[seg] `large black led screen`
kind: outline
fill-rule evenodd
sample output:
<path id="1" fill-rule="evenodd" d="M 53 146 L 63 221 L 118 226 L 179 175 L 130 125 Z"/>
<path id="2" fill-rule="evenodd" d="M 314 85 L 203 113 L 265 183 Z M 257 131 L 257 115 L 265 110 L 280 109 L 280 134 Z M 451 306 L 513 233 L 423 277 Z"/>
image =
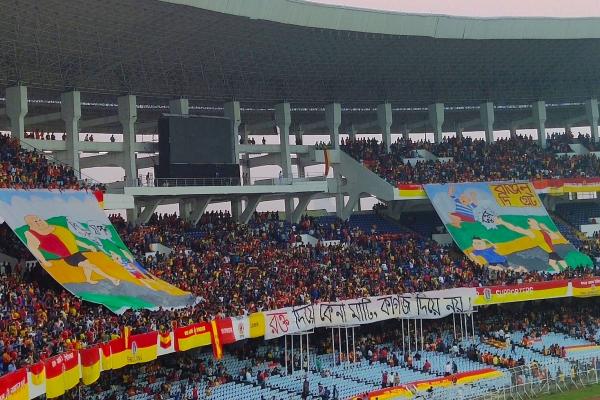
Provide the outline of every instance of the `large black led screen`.
<path id="1" fill-rule="evenodd" d="M 170 155 L 170 164 L 235 164 L 235 145 L 231 120 L 220 117 L 192 117 L 168 116 L 168 136 Z"/>

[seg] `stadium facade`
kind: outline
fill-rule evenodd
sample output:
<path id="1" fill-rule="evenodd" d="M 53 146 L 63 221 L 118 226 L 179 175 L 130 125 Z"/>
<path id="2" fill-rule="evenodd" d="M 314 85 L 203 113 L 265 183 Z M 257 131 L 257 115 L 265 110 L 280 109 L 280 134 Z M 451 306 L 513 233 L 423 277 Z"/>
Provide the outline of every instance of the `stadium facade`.
<path id="1" fill-rule="evenodd" d="M 91 1 L 6 3 L 7 20 L 0 29 L 0 53 L 5 72 L 0 78 L 6 89 L 2 125 L 25 144 L 47 152 L 78 170 L 101 166 L 122 166 L 127 182 L 112 206 L 131 209 L 130 218 L 148 218 L 156 205 L 179 202 L 184 209 L 201 209 L 212 201 L 232 200 L 235 217 L 245 220 L 262 200 L 285 199 L 288 219 L 297 221 L 311 199 L 337 196 L 337 214 L 346 218 L 362 196 L 374 196 L 385 202 L 398 199 L 392 187 L 365 172 L 339 152 L 340 134 L 379 133 L 388 150 L 394 133 L 434 132 L 434 141 L 440 141 L 444 131 L 484 130 L 487 141 L 493 140 L 493 131 L 533 128 L 540 132 L 553 128 L 590 125 L 593 138 L 598 141 L 598 103 L 600 75 L 597 69 L 600 26 L 595 18 L 565 19 L 539 18 L 467 18 L 431 15 L 412 15 L 326 6 L 293 0 L 271 1 L 254 0 L 241 2 L 179 1 L 118 2 L 100 5 Z M 236 148 L 244 175 L 250 179 L 252 166 L 279 165 L 287 184 L 210 190 L 205 188 L 167 189 L 138 187 L 137 170 L 155 165 L 156 144 L 136 141 L 137 134 L 156 132 L 156 120 L 162 112 L 181 114 L 222 114 L 232 119 L 243 144 L 250 135 L 280 135 L 280 145 L 240 145 Z M 305 179 L 304 167 L 324 162 L 323 152 L 302 144 L 302 135 L 329 135 L 333 151 L 328 158 L 335 170 L 334 179 Z M 123 138 L 114 143 L 80 142 L 79 132 L 121 133 Z M 30 129 L 65 132 L 66 140 L 52 142 L 28 139 L 23 134 Z M 538 134 L 540 145 L 545 146 L 546 134 Z M 295 136 L 297 145 L 289 145 L 288 136 Z"/>

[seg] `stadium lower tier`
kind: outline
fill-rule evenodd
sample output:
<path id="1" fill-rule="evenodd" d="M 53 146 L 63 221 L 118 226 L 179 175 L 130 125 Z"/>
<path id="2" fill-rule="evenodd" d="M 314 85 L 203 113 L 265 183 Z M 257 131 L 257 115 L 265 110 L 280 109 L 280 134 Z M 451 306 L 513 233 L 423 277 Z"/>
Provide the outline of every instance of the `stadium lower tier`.
<path id="1" fill-rule="evenodd" d="M 8 399 L 32 399 L 44 393 L 50 398 L 79 392 L 93 400 L 128 399 L 230 399 L 243 397 L 250 399 L 302 399 L 307 394 L 312 398 L 338 399 L 411 398 L 418 395 L 440 398 L 474 399 L 492 391 L 498 392 L 527 380 L 558 381 L 580 370 L 596 370 L 596 360 L 600 355 L 600 309 L 595 298 L 516 303 L 483 307 L 469 319 L 457 315 L 438 320 L 388 321 L 352 328 L 325 328 L 271 340 L 249 339 L 224 346 L 222 358 L 215 358 L 210 349 L 210 341 L 201 348 L 192 348 L 187 351 L 168 352 L 173 345 L 168 335 L 154 335 L 152 344 L 141 339 L 152 334 L 124 335 L 126 343 L 123 348 L 103 347 L 97 357 L 90 357 L 90 348 L 47 359 L 42 363 L 0 377 L 0 387 Z M 112 372 L 100 372 L 108 367 Z"/>

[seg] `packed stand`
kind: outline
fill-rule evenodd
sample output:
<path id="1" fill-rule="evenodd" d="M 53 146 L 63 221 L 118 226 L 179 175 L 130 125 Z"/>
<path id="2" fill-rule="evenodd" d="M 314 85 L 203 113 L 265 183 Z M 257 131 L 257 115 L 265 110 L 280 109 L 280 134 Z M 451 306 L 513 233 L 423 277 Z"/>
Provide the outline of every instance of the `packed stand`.
<path id="1" fill-rule="evenodd" d="M 424 321 L 422 343 L 415 347 L 411 337 L 403 335 L 400 322 L 392 321 L 356 328 L 354 344 L 340 350 L 332 343 L 328 330 L 317 331 L 311 338 L 310 357 L 295 350 L 292 356 L 288 346 L 287 361 L 282 339 L 266 342 L 259 340 L 244 341 L 228 346 L 225 357 L 219 361 L 214 360 L 208 351 L 200 350 L 171 355 L 141 366 L 129 367 L 102 376 L 96 384 L 82 388 L 82 394 L 92 399 L 118 399 L 115 394 L 126 393 L 127 397 L 143 400 L 155 398 L 168 399 L 224 399 L 243 396 L 249 399 L 288 399 L 317 398 L 322 399 L 367 398 L 367 393 L 377 389 L 404 386 L 418 396 L 441 398 L 481 395 L 487 391 L 538 379 L 558 379 L 584 364 L 565 359 L 558 350 L 560 344 L 552 345 L 552 351 L 532 351 L 527 338 L 548 338 L 583 322 L 597 330 L 600 320 L 594 301 L 590 299 L 563 306 L 558 301 L 545 301 L 520 314 L 518 304 L 506 309 L 495 306 L 484 308 L 478 313 L 476 337 L 461 338 L 450 319 Z M 457 377 L 462 373 L 486 371 L 490 368 L 500 371 L 501 375 L 468 383 L 459 383 Z M 442 377 L 449 379 L 453 384 L 445 387 L 422 384 L 417 389 L 416 382 L 423 382 Z M 563 336 L 563 343 L 578 340 L 576 331 L 571 329 L 572 336 Z M 590 313 L 577 318 L 580 309 Z M 497 348 L 487 344 L 495 342 L 499 343 Z"/>
<path id="2" fill-rule="evenodd" d="M 130 325 L 135 333 L 168 328 L 174 320 L 180 325 L 211 319 L 218 315 L 240 315 L 262 310 L 332 300 L 470 286 L 506 284 L 585 276 L 590 276 L 595 272 L 571 270 L 559 274 L 503 272 L 490 271 L 472 262 L 460 253 L 410 232 L 392 234 L 364 231 L 341 222 L 331 224 L 324 232 L 335 232 L 341 243 L 334 246 L 302 245 L 298 233 L 306 229 L 321 230 L 316 221 L 306 217 L 300 225 L 292 225 L 279 220 L 277 213 L 256 214 L 247 226 L 235 223 L 227 212 L 204 214 L 197 227 L 192 227 L 174 215 L 154 216 L 146 226 L 135 228 L 116 215 L 111 217 L 121 236 L 143 266 L 158 277 L 194 294 L 198 303 L 193 307 L 175 311 L 130 311 L 118 316 L 99 306 L 76 299 L 53 281 L 42 268 L 12 268 L 1 277 L 0 318 L 0 347 L 4 360 L 3 367 L 6 371 L 70 349 L 110 339 L 119 333 L 122 326 Z M 162 243 L 173 251 L 168 255 L 151 252 L 152 243 Z"/>
<path id="3" fill-rule="evenodd" d="M 41 188 L 48 189 L 92 189 L 96 188 L 96 184 L 92 184 L 85 181 L 80 181 L 72 168 L 64 164 L 56 163 L 51 162 L 43 153 L 21 147 L 18 140 L 9 136 L 0 134 L 0 188 L 31 189 Z"/>
<path id="4" fill-rule="evenodd" d="M 445 138 L 441 143 L 428 145 L 429 150 L 437 156 L 452 157 L 450 161 L 428 160 L 417 160 L 414 164 L 404 161 L 405 155 L 403 146 L 393 147 L 387 155 L 375 139 L 353 141 L 349 139 L 342 144 L 341 148 L 392 184 L 416 184 L 505 180 L 525 180 L 555 178 L 596 177 L 600 168 L 600 161 L 594 154 L 567 156 L 558 156 L 552 151 L 543 149 L 530 137 L 519 136 L 509 139 L 499 139 L 488 145 L 485 141 L 468 138 Z"/>

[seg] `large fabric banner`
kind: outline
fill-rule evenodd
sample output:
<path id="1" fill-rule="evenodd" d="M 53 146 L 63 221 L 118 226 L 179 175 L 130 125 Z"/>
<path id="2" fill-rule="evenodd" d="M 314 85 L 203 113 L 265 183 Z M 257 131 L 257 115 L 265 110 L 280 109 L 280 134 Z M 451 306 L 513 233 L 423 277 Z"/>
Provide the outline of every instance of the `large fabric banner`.
<path id="1" fill-rule="evenodd" d="M 0 190 L 0 215 L 14 231 L 48 273 L 71 293 L 87 301 L 103 304 L 115 313 L 121 313 L 130 308 L 179 308 L 194 304 L 191 295 L 157 278 L 144 269 L 135 259 L 101 209 L 94 195 L 85 191 L 13 190 Z"/>
<path id="2" fill-rule="evenodd" d="M 513 285 L 498 286 L 480 287 L 476 288 L 477 292 L 477 296 L 473 301 L 474 305 L 479 306 L 479 305 L 502 304 L 506 303 L 528 301 L 566 297 L 571 297 L 571 287 L 568 280 L 553 280 L 545 282 L 536 282 Z"/>
<path id="3" fill-rule="evenodd" d="M 442 318 L 451 314 L 469 312 L 473 310 L 472 298 L 476 296 L 476 290 L 472 288 L 462 288 L 440 291 L 434 291 L 411 294 L 379 296 L 333 302 L 329 302 L 293 307 L 264 312 L 265 318 L 265 340 L 322 327 L 352 326 L 378 322 L 394 318 L 419 319 L 433 319 Z"/>
<path id="4" fill-rule="evenodd" d="M 27 375 L 27 368 L 22 368 L 2 376 L 0 376 L 0 400 L 29 400 L 29 395 Z"/>
<path id="5" fill-rule="evenodd" d="M 592 266 L 592 260 L 586 255 L 580 252 L 561 234 L 548 214 L 532 185 L 527 182 L 510 182 L 482 183 L 438 184 L 425 185 L 425 189 L 435 209 L 459 248 L 472 260 L 481 265 L 486 265 L 493 269 L 512 269 L 522 271 L 542 271 L 559 272 L 569 268 L 584 266 Z"/>

